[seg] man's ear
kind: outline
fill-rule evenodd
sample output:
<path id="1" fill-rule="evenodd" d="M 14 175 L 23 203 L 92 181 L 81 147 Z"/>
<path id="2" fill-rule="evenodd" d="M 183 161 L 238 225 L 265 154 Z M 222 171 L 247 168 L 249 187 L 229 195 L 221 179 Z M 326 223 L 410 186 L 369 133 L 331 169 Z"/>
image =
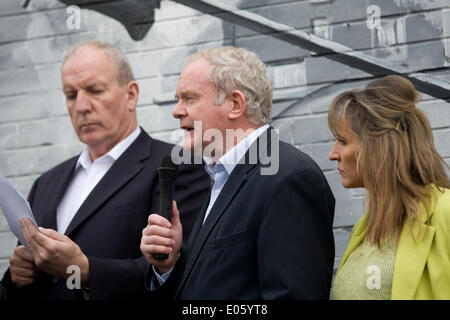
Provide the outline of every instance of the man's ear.
<path id="1" fill-rule="evenodd" d="M 234 120 L 239 118 L 240 117 L 244 114 L 245 114 L 246 108 L 246 99 L 243 93 L 239 90 L 234 90 L 231 95 L 232 103 L 233 104 L 231 109 L 228 115 L 228 119 L 230 120 Z"/>
<path id="2" fill-rule="evenodd" d="M 126 92 L 128 97 L 128 102 L 127 107 L 130 111 L 134 111 L 136 109 L 139 93 L 139 87 L 136 81 L 131 81 L 127 84 L 126 88 Z"/>

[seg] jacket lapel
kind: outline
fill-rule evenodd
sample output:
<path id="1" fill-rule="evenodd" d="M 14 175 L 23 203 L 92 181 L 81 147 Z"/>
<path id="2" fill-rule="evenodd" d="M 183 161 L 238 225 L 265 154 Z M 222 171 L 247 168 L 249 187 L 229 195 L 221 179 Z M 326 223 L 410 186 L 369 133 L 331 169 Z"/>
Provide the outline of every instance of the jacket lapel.
<path id="1" fill-rule="evenodd" d="M 271 137 L 271 127 L 266 132 L 261 135 L 250 147 L 244 156 L 246 160 L 244 164 L 237 164 L 225 184 L 209 213 L 204 223 L 199 232 L 198 236 L 194 235 L 192 238 L 196 237 L 195 240 L 190 243 L 191 247 L 187 248 L 190 252 L 189 256 L 187 258 L 187 264 L 183 274 L 183 276 L 175 296 L 177 297 L 181 291 L 189 276 L 205 243 L 214 227 L 225 212 L 229 205 L 247 179 L 247 173 L 255 167 L 260 160 L 261 156 L 260 151 L 267 154 L 267 150 L 273 140 L 278 138 L 278 136 Z M 252 161 L 250 154 L 254 155 L 255 151 L 258 156 L 257 161 Z M 207 203 L 203 213 L 201 216 L 201 221 L 196 222 L 201 224 L 208 204 Z M 267 146 L 260 150 L 258 146 Z M 265 141 L 271 141 L 268 143 Z"/>
<path id="2" fill-rule="evenodd" d="M 341 268 L 344 264 L 349 256 L 361 242 L 365 237 L 367 233 L 367 229 L 368 219 L 369 217 L 367 213 L 365 213 L 358 222 L 351 234 L 350 238 L 349 243 L 340 264 L 338 269 L 337 272 L 339 272 Z"/>
<path id="3" fill-rule="evenodd" d="M 415 237 L 413 241 L 411 234 L 411 228 L 407 221 L 400 234 L 397 250 L 395 258 L 394 271 L 392 282 L 392 289 L 391 300 L 410 300 L 414 298 L 416 292 L 423 274 L 429 253 L 434 240 L 435 228 L 427 224 L 429 219 L 430 221 L 434 213 L 435 201 L 433 200 L 430 207 L 431 208 L 429 217 L 427 217 L 424 204 L 420 203 L 421 213 L 412 227 L 412 230 Z M 339 267 L 338 272 L 344 264 L 348 257 L 364 238 L 367 232 L 367 225 L 369 217 L 367 212 L 361 219 L 355 227 L 346 250 Z M 437 192 L 435 187 L 432 187 L 431 192 Z"/>
<path id="4" fill-rule="evenodd" d="M 417 222 L 413 224 L 412 232 L 413 231 L 415 242 L 412 238 L 410 225 L 406 222 L 404 227 L 400 235 L 396 256 L 392 288 L 391 300 L 410 300 L 414 298 L 418 286 L 423 273 L 428 256 L 433 242 L 435 231 L 435 227 L 427 225 L 427 217 L 425 207 L 421 204 L 422 213 L 419 217 Z M 430 219 L 433 214 L 433 210 L 431 210 Z"/>
<path id="5" fill-rule="evenodd" d="M 237 165 L 225 184 L 219 196 L 210 211 L 202 227 L 201 225 L 203 220 L 204 214 L 201 215 L 197 220 L 197 228 L 200 224 L 200 230 L 198 231 L 198 235 L 193 234 L 192 238 L 196 239 L 189 244 L 193 247 L 188 248 L 189 252 L 187 259 L 187 263 L 180 286 L 178 288 L 176 297 L 181 290 L 190 274 L 204 245 L 209 235 L 216 224 L 225 211 L 231 201 L 247 178 L 245 167 Z M 204 213 L 206 211 L 205 207 Z"/>
<path id="6" fill-rule="evenodd" d="M 150 156 L 151 152 L 151 139 L 142 129 L 142 132 L 129 148 L 115 161 L 113 165 L 92 191 L 83 203 L 68 226 L 65 234 L 69 236 L 74 230 L 94 213 L 102 205 L 109 199 L 130 180 L 145 167 L 140 162 Z"/>
<path id="7" fill-rule="evenodd" d="M 396 253 L 393 278 L 391 300 L 409 300 L 414 298 L 418 286 L 433 242 L 435 231 L 434 227 L 427 225 L 427 216 L 425 212 L 425 207 L 421 203 L 421 214 L 413 225 L 413 231 L 416 239 L 414 242 L 411 236 L 411 228 L 407 221 L 401 233 Z M 353 231 L 347 248 L 338 269 L 338 273 L 348 257 L 362 241 L 365 237 L 367 232 L 368 214 L 366 213 L 360 220 Z M 433 210 L 431 210 L 430 219 L 433 214 Z M 433 208 L 434 204 L 430 206 Z"/>
<path id="8" fill-rule="evenodd" d="M 211 188 L 206 198 L 208 201 L 205 201 L 200 212 L 199 216 L 196 220 L 194 225 L 192 229 L 186 244 L 182 245 L 186 248 L 192 248 L 202 228 L 204 217 L 209 204 L 209 201 L 211 194 Z"/>
<path id="9" fill-rule="evenodd" d="M 74 173 L 75 167 L 78 157 L 74 157 L 73 159 L 69 160 L 58 179 L 55 186 L 47 191 L 51 191 L 45 199 L 48 199 L 47 206 L 48 210 L 44 213 L 40 221 L 37 221 L 38 225 L 46 228 L 50 228 L 56 230 L 57 228 L 56 213 L 57 207 L 65 193 L 68 186 L 72 178 Z"/>

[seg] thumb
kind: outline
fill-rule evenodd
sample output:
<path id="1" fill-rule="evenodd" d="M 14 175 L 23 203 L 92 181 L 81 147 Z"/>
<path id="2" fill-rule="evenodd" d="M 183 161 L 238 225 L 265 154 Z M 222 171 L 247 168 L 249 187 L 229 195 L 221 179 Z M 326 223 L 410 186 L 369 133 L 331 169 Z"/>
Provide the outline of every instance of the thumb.
<path id="1" fill-rule="evenodd" d="M 65 236 L 52 229 L 48 229 L 41 227 L 39 227 L 39 231 L 45 235 L 55 240 L 61 241 L 65 241 Z"/>
<path id="2" fill-rule="evenodd" d="M 177 207 L 177 204 L 175 200 L 173 200 L 172 207 L 172 218 L 171 223 L 174 228 L 182 228 L 182 224 L 181 224 L 179 211 Z"/>

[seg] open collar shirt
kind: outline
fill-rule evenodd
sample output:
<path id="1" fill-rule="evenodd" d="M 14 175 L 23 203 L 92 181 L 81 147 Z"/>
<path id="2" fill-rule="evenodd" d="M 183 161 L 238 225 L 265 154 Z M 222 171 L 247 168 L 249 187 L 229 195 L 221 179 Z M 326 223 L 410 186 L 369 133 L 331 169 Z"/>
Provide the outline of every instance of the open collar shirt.
<path id="1" fill-rule="evenodd" d="M 57 232 L 64 234 L 76 213 L 91 192 L 116 161 L 130 146 L 137 138 L 141 131 L 139 125 L 134 131 L 112 148 L 109 152 L 98 158 L 92 161 L 90 157 L 88 147 L 85 146 L 76 163 L 74 175 L 62 199 L 57 208 Z"/>

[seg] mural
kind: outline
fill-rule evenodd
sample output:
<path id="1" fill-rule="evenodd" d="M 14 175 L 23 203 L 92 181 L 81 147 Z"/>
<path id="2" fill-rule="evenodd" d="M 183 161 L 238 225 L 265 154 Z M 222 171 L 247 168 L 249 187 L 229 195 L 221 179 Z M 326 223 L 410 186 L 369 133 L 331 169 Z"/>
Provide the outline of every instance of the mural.
<path id="1" fill-rule="evenodd" d="M 342 188 L 334 164 L 328 160 L 328 152 L 334 140 L 327 127 L 326 112 L 333 97 L 343 90 L 361 87 L 378 75 L 389 73 L 405 74 L 425 96 L 423 107 L 431 118 L 438 150 L 450 165 L 450 109 L 447 102 L 450 97 L 450 0 L 218 0 L 2 0 L 0 6 L 0 133 L 0 171 L 14 182 L 24 194 L 28 193 L 33 181 L 44 171 L 79 151 L 79 145 L 68 118 L 60 86 L 60 65 L 66 50 L 76 42 L 91 39 L 102 39 L 125 49 L 141 89 L 138 109 L 140 125 L 154 137 L 170 142 L 170 132 L 179 126 L 170 113 L 174 100 L 173 92 L 186 55 L 193 51 L 212 46 L 233 45 L 255 51 L 267 65 L 274 87 L 272 126 L 280 130 L 281 138 L 312 156 L 324 172 L 338 200 L 334 225 L 337 265 L 347 243 L 350 229 L 363 209 L 363 192 L 359 190 L 348 191 Z M 0 217 L 0 269 L 0 275 L 8 266 L 8 258 L 15 242 Z M 69 29 L 70 15 L 69 8 L 82 8 L 81 28 Z"/>
<path id="2" fill-rule="evenodd" d="M 367 6 L 367 15 L 366 30 L 357 29 L 358 33 L 365 32 L 367 36 L 362 43 L 351 43 L 348 47 L 337 41 L 333 41 L 334 36 L 329 24 L 339 22 L 339 19 L 348 19 L 352 14 L 348 5 L 328 0 L 313 1 L 317 7 L 324 3 L 328 5 L 328 15 L 324 16 L 324 11 L 312 9 L 308 10 L 286 10 L 277 14 L 273 10 L 251 10 L 257 2 L 253 0 L 239 0 L 235 7 L 234 2 L 201 0 L 197 1 L 183 0 L 174 1 L 205 13 L 210 14 L 252 30 L 264 34 L 271 33 L 271 36 L 300 47 L 315 54 L 325 55 L 329 58 L 374 75 L 400 74 L 411 80 L 420 91 L 450 102 L 450 84 L 428 75 L 412 74 L 408 59 L 408 47 L 388 49 L 411 39 L 410 28 L 417 29 L 406 21 L 391 19 L 381 20 L 381 7 L 375 4 Z M 93 10 L 115 19 L 123 24 L 132 39 L 136 41 L 142 40 L 151 28 L 154 22 L 154 10 L 160 7 L 160 0 L 126 0 L 112 1 L 90 0 L 58 0 L 68 6 L 75 5 L 79 7 Z M 430 1 L 393 0 L 383 2 L 383 8 L 397 9 L 398 13 L 408 10 L 416 10 L 427 9 L 430 5 Z M 421 28 L 438 30 L 443 27 L 431 18 L 425 17 L 425 21 L 412 21 L 415 23 L 419 22 Z M 371 52 L 354 54 L 353 49 L 357 49 L 366 43 L 367 48 L 372 48 Z M 311 25 L 311 32 L 293 30 Z M 27 7 L 31 0 L 25 0 L 22 7 Z M 249 14 L 245 11 L 250 7 Z M 301 1 L 298 8 L 301 9 Z"/>
<path id="3" fill-rule="evenodd" d="M 154 9 L 160 7 L 160 0 L 134 0 L 112 1 L 107 2 L 98 0 L 61 0 L 59 1 L 69 6 L 75 5 L 81 8 L 94 10 L 118 21 L 123 24 L 132 39 L 138 41 L 143 39 L 151 28 L 154 22 Z M 26 0 L 21 4 L 25 9 L 32 0 Z"/>

